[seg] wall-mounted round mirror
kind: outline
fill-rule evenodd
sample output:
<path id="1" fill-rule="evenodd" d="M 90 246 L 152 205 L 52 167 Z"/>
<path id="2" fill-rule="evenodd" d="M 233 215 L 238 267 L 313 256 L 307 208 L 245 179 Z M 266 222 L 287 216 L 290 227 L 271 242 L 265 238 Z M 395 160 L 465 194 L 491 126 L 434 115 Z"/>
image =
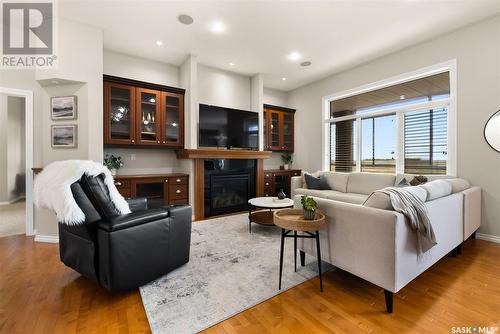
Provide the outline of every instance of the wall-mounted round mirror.
<path id="1" fill-rule="evenodd" d="M 486 124 L 484 130 L 484 135 L 487 142 L 493 149 L 499 152 L 500 152 L 500 111 L 497 111 L 496 113 L 492 115 Z"/>

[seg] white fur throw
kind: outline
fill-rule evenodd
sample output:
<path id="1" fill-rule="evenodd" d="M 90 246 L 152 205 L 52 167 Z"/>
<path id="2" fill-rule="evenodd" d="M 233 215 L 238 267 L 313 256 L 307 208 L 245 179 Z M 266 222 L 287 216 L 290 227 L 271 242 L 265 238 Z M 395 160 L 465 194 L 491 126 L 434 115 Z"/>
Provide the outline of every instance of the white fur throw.
<path id="1" fill-rule="evenodd" d="M 69 225 L 77 225 L 85 222 L 85 215 L 75 201 L 70 188 L 72 184 L 80 179 L 85 174 L 91 176 L 95 176 L 104 173 L 104 181 L 108 189 L 111 200 L 117 209 L 121 214 L 130 213 L 129 205 L 117 190 L 114 184 L 113 177 L 108 169 L 101 164 L 87 160 L 67 160 L 63 161 L 56 161 L 44 167 L 43 171 L 35 177 L 34 184 L 34 202 L 36 206 L 46 208 L 55 211 L 59 222 Z"/>

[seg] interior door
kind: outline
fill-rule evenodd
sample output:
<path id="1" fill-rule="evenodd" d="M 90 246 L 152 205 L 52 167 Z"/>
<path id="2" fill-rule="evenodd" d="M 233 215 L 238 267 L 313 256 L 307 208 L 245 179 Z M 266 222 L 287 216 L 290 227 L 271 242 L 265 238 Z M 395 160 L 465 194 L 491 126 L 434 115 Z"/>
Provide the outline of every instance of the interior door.
<path id="1" fill-rule="evenodd" d="M 147 145 L 161 145 L 161 131 L 160 120 L 161 118 L 159 109 L 161 95 L 159 91 L 141 88 L 136 88 L 136 98 L 137 118 L 136 122 L 137 126 L 137 140 L 138 144 Z"/>
<path id="2" fill-rule="evenodd" d="M 180 147 L 184 147 L 184 95 L 166 92 L 161 92 L 161 102 L 160 106 L 161 114 L 161 139 L 162 145 Z"/>
<path id="3" fill-rule="evenodd" d="M 135 87 L 120 84 L 105 82 L 104 85 L 104 144 L 135 144 L 136 140 L 136 134 L 135 127 L 136 123 L 135 118 L 136 111 L 135 98 Z"/>

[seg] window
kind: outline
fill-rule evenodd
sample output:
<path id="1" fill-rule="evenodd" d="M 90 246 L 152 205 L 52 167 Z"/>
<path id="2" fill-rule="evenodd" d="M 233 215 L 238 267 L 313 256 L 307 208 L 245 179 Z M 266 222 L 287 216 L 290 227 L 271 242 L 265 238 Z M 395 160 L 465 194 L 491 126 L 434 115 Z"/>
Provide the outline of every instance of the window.
<path id="1" fill-rule="evenodd" d="M 330 170 L 341 172 L 352 172 L 356 167 L 357 147 L 356 143 L 357 135 L 356 120 L 347 120 L 330 124 L 330 166 Z"/>
<path id="2" fill-rule="evenodd" d="M 396 159 L 395 161 L 397 132 L 396 129 L 396 114 L 366 118 L 362 120 L 362 149 L 361 172 L 368 172 L 391 173 L 396 173 Z"/>
<path id="3" fill-rule="evenodd" d="M 330 99 L 328 117 L 325 121 L 329 135 L 329 166 L 331 171 L 354 172 L 429 174 L 446 174 L 450 171 L 449 144 L 451 137 L 449 133 L 450 76 L 449 68 L 445 70 L 439 69 L 438 73 L 372 90 L 365 90 L 358 94 L 351 94 L 346 97 Z"/>
<path id="4" fill-rule="evenodd" d="M 405 173 L 416 174 L 446 174 L 447 156 L 447 120 L 448 108 L 440 108 L 422 111 L 409 112 L 404 115 L 404 169 Z"/>

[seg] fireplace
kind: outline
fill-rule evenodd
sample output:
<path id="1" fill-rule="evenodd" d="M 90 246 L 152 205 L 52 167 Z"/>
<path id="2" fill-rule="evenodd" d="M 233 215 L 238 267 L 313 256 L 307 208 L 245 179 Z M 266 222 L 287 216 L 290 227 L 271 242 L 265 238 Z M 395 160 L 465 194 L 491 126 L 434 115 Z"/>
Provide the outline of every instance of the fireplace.
<path id="1" fill-rule="evenodd" d="M 205 217 L 220 215 L 230 213 L 244 211 L 248 209 L 248 200 L 256 195 L 256 184 L 255 180 L 256 172 L 256 164 L 255 160 L 236 159 L 206 159 L 204 162 L 204 213 Z"/>

